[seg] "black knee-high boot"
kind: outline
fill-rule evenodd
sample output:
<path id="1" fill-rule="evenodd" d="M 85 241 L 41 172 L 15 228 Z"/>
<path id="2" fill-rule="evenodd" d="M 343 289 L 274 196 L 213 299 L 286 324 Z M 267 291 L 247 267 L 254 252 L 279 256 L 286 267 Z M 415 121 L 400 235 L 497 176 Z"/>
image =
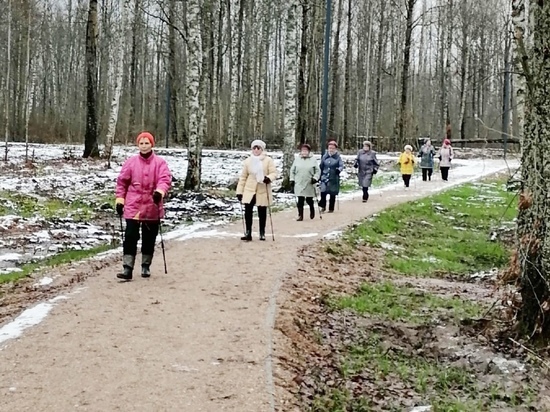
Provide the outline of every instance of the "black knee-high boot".
<path id="1" fill-rule="evenodd" d="M 245 233 L 243 237 L 241 237 L 241 240 L 246 241 L 251 241 L 252 239 L 252 234 L 251 236 L 252 231 L 253 215 L 253 204 L 249 203 L 245 204 L 245 225 L 246 229 Z"/>
<path id="2" fill-rule="evenodd" d="M 303 196 L 299 196 L 298 199 L 297 203 L 298 215 L 297 221 L 303 221 L 304 203 L 305 198 Z"/>
<path id="3" fill-rule="evenodd" d="M 310 219 L 314 219 L 315 217 L 315 211 L 314 202 L 312 197 L 307 197 L 305 200 L 309 206 L 310 212 Z"/>
<path id="4" fill-rule="evenodd" d="M 260 237 L 258 238 L 262 241 L 265 241 L 265 231 L 267 216 L 267 207 L 265 206 L 258 206 L 259 228 L 259 233 Z"/>

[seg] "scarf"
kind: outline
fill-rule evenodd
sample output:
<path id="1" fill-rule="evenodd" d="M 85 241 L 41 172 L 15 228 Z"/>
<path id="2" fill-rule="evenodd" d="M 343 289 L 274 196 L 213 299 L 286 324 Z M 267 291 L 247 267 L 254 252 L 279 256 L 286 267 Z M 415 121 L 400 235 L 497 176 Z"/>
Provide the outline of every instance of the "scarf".
<path id="1" fill-rule="evenodd" d="M 256 176 L 256 179 L 258 183 L 262 183 L 265 177 L 263 169 L 263 161 L 262 163 L 263 158 L 260 154 L 260 156 L 251 155 L 251 169 L 252 173 Z"/>

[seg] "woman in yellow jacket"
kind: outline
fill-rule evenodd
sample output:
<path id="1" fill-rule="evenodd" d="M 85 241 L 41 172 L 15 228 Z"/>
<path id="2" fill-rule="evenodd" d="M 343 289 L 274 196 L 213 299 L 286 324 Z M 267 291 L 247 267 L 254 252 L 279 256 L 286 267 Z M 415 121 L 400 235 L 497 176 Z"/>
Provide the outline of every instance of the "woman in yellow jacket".
<path id="1" fill-rule="evenodd" d="M 257 206 L 259 221 L 259 239 L 265 242 L 265 231 L 267 215 L 267 208 L 271 206 L 272 202 L 272 196 L 271 183 L 277 179 L 277 172 L 274 161 L 271 157 L 267 156 L 265 152 L 266 144 L 260 140 L 254 140 L 251 145 L 252 151 L 251 156 L 244 161 L 242 170 L 236 190 L 237 198 L 245 207 L 245 218 L 246 230 L 244 235 L 240 240 L 247 241 L 252 241 L 253 207 Z"/>
<path id="2" fill-rule="evenodd" d="M 406 144 L 405 150 L 400 156 L 398 162 L 400 165 L 400 169 L 402 177 L 404 183 L 406 188 L 410 187 L 409 186 L 411 177 L 414 171 L 415 160 L 415 156 L 412 152 L 412 146 Z"/>

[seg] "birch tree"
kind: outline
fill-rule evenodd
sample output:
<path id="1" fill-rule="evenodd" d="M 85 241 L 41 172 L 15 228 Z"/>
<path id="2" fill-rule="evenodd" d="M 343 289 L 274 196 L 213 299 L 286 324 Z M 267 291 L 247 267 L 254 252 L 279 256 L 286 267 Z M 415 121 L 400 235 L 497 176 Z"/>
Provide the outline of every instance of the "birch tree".
<path id="1" fill-rule="evenodd" d="M 201 106 L 201 101 L 200 97 L 201 91 L 202 44 L 201 31 L 201 7 L 200 0 L 187 0 L 187 54 L 188 58 L 186 91 L 187 111 L 189 117 L 188 124 L 188 148 L 187 152 L 188 164 L 187 173 L 184 186 L 185 190 L 198 190 L 200 186 L 201 171 L 203 110 Z"/>
<path id="2" fill-rule="evenodd" d="M 7 19 L 8 23 L 7 44 L 7 62 L 6 67 L 5 90 L 4 88 L 5 95 L 4 112 L 5 141 L 5 148 L 4 161 L 8 161 L 8 145 L 10 129 L 9 128 L 9 118 L 10 114 L 9 110 L 10 96 L 10 79 L 11 57 L 11 38 L 12 6 L 11 0 L 8 0 L 8 12 Z"/>
<path id="3" fill-rule="evenodd" d="M 114 89 L 111 101 L 108 127 L 105 140 L 105 147 L 104 156 L 107 160 L 107 167 L 110 168 L 110 161 L 111 159 L 115 133 L 119 115 L 119 108 L 120 96 L 122 91 L 123 75 L 123 64 L 125 60 L 127 37 L 127 18 L 129 11 L 129 4 L 130 0 L 119 0 L 120 20 L 119 40 L 116 44 L 116 51 L 114 68 L 113 72 L 114 82 Z"/>
<path id="4" fill-rule="evenodd" d="M 285 93 L 284 106 L 284 145 L 283 150 L 284 154 L 283 159 L 283 189 L 288 189 L 290 185 L 289 177 L 290 173 L 290 169 L 294 159 L 296 140 L 295 136 L 296 130 L 296 121 L 297 75 L 297 43 L 296 39 L 297 29 L 296 13 L 298 4 L 296 0 L 290 0 L 287 4 L 286 19 L 285 54 L 285 85 L 284 89 Z"/>

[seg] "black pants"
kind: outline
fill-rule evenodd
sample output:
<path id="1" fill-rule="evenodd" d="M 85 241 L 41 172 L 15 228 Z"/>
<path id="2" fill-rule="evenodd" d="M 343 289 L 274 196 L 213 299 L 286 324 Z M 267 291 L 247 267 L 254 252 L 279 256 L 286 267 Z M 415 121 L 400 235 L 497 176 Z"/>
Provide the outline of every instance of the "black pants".
<path id="1" fill-rule="evenodd" d="M 253 209 L 256 203 L 256 197 L 255 194 L 249 203 L 245 203 L 245 223 L 247 232 L 252 232 L 253 216 Z M 257 206 L 259 221 L 259 232 L 265 234 L 266 221 L 267 217 L 267 206 Z"/>
<path id="2" fill-rule="evenodd" d="M 319 203 L 319 207 L 323 209 L 327 208 L 326 207 L 326 199 L 328 194 L 327 192 L 323 192 L 322 191 L 321 196 Z M 329 198 L 329 211 L 334 211 L 335 204 L 336 200 L 336 195 L 330 193 Z"/>
<path id="3" fill-rule="evenodd" d="M 433 168 L 422 168 L 422 180 L 424 181 L 431 180 L 431 179 L 433 172 Z"/>
<path id="4" fill-rule="evenodd" d="M 412 174 L 403 174 L 402 177 L 403 181 L 405 185 L 405 187 L 409 187 L 410 182 Z"/>
<path id="5" fill-rule="evenodd" d="M 448 176 L 450 167 L 440 167 L 441 176 L 444 181 L 446 181 L 448 180 Z"/>
<path id="6" fill-rule="evenodd" d="M 368 189 L 370 188 L 366 187 L 363 187 L 362 190 L 363 194 L 362 199 L 363 201 L 367 201 L 369 198 L 369 194 Z"/>
<path id="7" fill-rule="evenodd" d="M 155 242 L 159 231 L 159 223 L 155 221 L 140 221 L 132 219 L 126 219 L 126 223 L 125 236 L 123 244 L 123 255 L 129 255 L 136 256 L 137 252 L 137 244 L 140 238 L 140 227 L 141 225 L 142 241 L 142 248 L 141 246 L 142 255 L 148 255 L 152 256 L 154 253 Z"/>
<path id="8" fill-rule="evenodd" d="M 313 197 L 310 197 L 298 196 L 297 206 L 299 214 L 299 216 L 303 217 L 304 203 L 306 202 L 308 205 L 310 209 L 310 214 L 315 214 Z"/>

